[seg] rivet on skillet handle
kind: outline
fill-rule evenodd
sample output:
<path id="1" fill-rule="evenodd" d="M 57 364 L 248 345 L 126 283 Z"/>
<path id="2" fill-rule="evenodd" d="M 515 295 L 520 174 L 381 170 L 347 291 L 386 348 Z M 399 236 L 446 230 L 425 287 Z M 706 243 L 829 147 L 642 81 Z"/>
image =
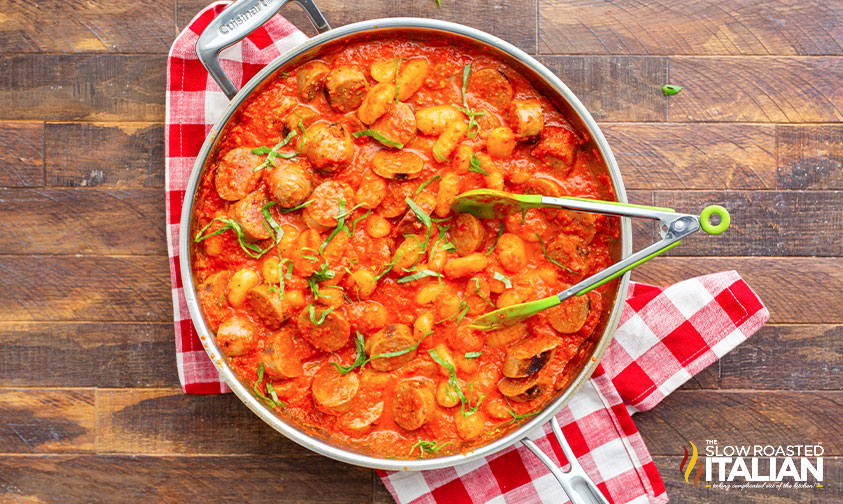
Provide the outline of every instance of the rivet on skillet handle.
<path id="1" fill-rule="evenodd" d="M 227 8 L 209 24 L 199 37 L 195 46 L 197 55 L 202 63 L 230 100 L 238 91 L 221 67 L 218 57 L 220 51 L 240 41 L 253 31 L 265 23 L 290 1 L 296 2 L 305 10 L 314 26 L 320 33 L 331 29 L 325 18 L 312 0 L 237 0 Z"/>
<path id="2" fill-rule="evenodd" d="M 551 458 L 547 455 L 530 439 L 525 437 L 521 441 L 540 461 L 544 463 L 559 482 L 572 504 L 610 504 L 578 462 L 562 433 L 560 426 L 556 418 L 552 417 L 550 421 L 552 430 L 570 466 L 569 471 L 565 472 L 553 462 Z"/>

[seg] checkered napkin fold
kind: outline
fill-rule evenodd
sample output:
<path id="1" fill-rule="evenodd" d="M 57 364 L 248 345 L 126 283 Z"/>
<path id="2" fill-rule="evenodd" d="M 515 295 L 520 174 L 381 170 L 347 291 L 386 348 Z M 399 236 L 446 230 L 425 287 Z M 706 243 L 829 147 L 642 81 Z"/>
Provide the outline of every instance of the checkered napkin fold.
<path id="1" fill-rule="evenodd" d="M 667 502 L 663 483 L 630 415 L 653 407 L 676 388 L 757 331 L 770 316 L 760 300 L 735 271 L 728 271 L 685 281 L 666 288 L 632 283 L 615 337 L 593 376 L 557 417 L 566 438 L 581 465 L 611 502 L 619 503 Z M 229 392 L 206 354 L 189 317 L 180 276 L 177 245 L 181 210 L 189 174 L 205 137 L 228 102 L 196 57 L 193 47 L 203 28 L 229 4 L 219 1 L 201 11 L 175 41 L 168 57 L 166 137 L 166 175 L 167 233 L 173 296 L 178 373 L 184 392 L 194 394 Z M 568 500 L 552 475 L 525 447 L 513 446 L 482 460 L 445 469 L 420 472 L 379 472 L 385 485 L 398 503 L 563 503 Z M 306 36 L 278 15 L 242 42 L 222 52 L 220 60 L 228 76 L 238 88 L 278 55 L 306 40 Z M 563 455 L 547 424 L 528 435 L 560 466 L 565 464 Z"/>

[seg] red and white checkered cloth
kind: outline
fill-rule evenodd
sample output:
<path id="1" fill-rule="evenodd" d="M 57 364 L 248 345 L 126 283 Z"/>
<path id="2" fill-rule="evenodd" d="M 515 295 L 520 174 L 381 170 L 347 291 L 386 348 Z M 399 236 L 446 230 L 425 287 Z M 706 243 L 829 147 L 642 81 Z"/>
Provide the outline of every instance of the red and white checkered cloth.
<path id="1" fill-rule="evenodd" d="M 595 374 L 557 417 L 569 444 L 579 461 L 604 494 L 614 503 L 667 502 L 664 485 L 630 415 L 653 407 L 672 391 L 758 330 L 770 316 L 760 300 L 735 271 L 728 271 L 684 281 L 666 289 L 632 282 L 616 335 Z M 229 392 L 204 350 L 190 319 L 182 289 L 178 260 L 179 221 L 187 179 L 205 137 L 228 101 L 198 61 L 193 48 L 200 32 L 229 3 L 217 2 L 200 12 L 174 42 L 168 61 L 166 137 L 166 192 L 170 265 L 172 280 L 178 373 L 184 392 L 196 394 Z M 563 503 L 568 501 L 554 477 L 525 447 L 513 446 L 485 459 L 445 469 L 420 472 L 379 472 L 386 486 L 398 503 Z M 238 88 L 275 57 L 306 40 L 304 35 L 278 15 L 242 42 L 221 54 L 222 66 Z M 566 462 L 547 424 L 529 434 L 560 466 Z"/>

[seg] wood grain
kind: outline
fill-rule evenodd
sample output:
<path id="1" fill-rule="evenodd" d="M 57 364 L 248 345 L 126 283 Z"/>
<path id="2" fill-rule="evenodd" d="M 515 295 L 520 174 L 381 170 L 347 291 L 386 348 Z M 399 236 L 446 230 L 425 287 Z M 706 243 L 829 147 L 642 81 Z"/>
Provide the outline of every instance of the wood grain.
<path id="1" fill-rule="evenodd" d="M 192 396 L 185 395 L 179 390 L 99 389 L 97 393 L 97 450 L 101 453 L 190 454 L 272 454 L 288 456 L 299 456 L 310 452 L 282 436 L 250 411 L 233 394 Z"/>
<path id="2" fill-rule="evenodd" d="M 52 389 L 48 390 L 28 389 L 0 389 L 0 453 L 33 453 L 90 452 L 94 451 L 95 435 L 94 426 L 95 410 L 93 389 Z M 48 372 L 48 368 L 41 369 Z"/>
<path id="3" fill-rule="evenodd" d="M 707 124 L 676 124 L 602 123 L 601 128 L 607 138 L 623 175 L 626 187 L 637 189 L 776 189 L 776 127 L 765 125 Z"/>
<path id="4" fill-rule="evenodd" d="M 30 54 L 26 55 L 0 56 L 0 67 L 4 70 L 0 75 L 0 119 L 88 120 L 93 121 L 163 121 L 165 96 L 166 62 L 162 56 L 140 55 L 63 55 Z"/>
<path id="5" fill-rule="evenodd" d="M 11 1 L 4 2 L 3 13 L 4 19 L 12 21 L 0 23 L 0 52 L 32 53 L 45 52 L 86 52 L 153 53 L 166 54 L 174 38 L 173 20 L 176 0 L 124 2 L 109 0 L 92 2 L 48 0 L 36 3 Z"/>
<path id="6" fill-rule="evenodd" d="M 102 456 L 96 455 L 66 456 L 0 456 L 0 499 L 4 502 L 59 502 L 69 504 L 86 504 L 140 502 L 158 502 L 173 503 L 192 502 L 211 503 L 250 502 L 356 504 L 370 501 L 372 496 L 371 471 L 316 456 L 300 457 L 269 456 L 251 457 L 228 456 L 201 457 Z"/>
<path id="7" fill-rule="evenodd" d="M 839 191 L 705 191 L 701 192 L 679 191 L 655 191 L 655 205 L 673 208 L 680 212 L 698 215 L 702 209 L 711 204 L 722 204 L 731 214 L 731 226 L 724 234 L 713 236 L 700 231 L 684 240 L 682 246 L 673 249 L 672 254 L 694 256 L 843 256 L 843 192 Z"/>
<path id="8" fill-rule="evenodd" d="M 0 187 L 39 187 L 44 185 L 44 157 L 43 153 L 44 133 L 44 125 L 40 123 L 30 123 L 0 122 L 0 143 L 3 147 L 0 151 Z"/>
<path id="9" fill-rule="evenodd" d="M 839 414 L 843 391 L 800 391 L 796 392 L 752 391 L 700 391 L 675 391 L 652 410 L 635 415 L 635 421 L 652 455 L 681 455 L 687 439 L 702 443 L 706 439 L 717 439 L 721 445 L 738 444 L 786 445 L 822 442 L 826 456 L 839 456 L 843 450 L 843 439 L 838 435 L 843 422 Z"/>
<path id="10" fill-rule="evenodd" d="M 129 190 L 46 189 L 0 189 L 0 211 L 4 218 L 0 220 L 0 234 L 15 237 L 0 244 L 0 254 L 34 254 L 55 253 L 78 254 L 153 254 L 166 255 L 164 203 L 164 191 L 147 189 Z"/>
<path id="11" fill-rule="evenodd" d="M 28 323 L 0 323 L 0 386 L 53 387 L 174 387 L 179 386 L 173 344 L 173 327 L 171 323 L 134 324 L 122 323 L 89 323 L 32 322 Z"/>
<path id="12" fill-rule="evenodd" d="M 714 57 L 708 58 L 670 57 L 670 83 L 685 87 L 680 93 L 670 97 L 670 122 L 732 121 L 784 123 L 819 122 L 840 122 L 843 118 L 843 87 L 838 85 L 843 78 L 843 59 L 828 57 Z"/>
<path id="13" fill-rule="evenodd" d="M 0 290 L 4 296 L 4 302 L 0 304 L 0 319 L 7 322 L 22 321 L 57 321 L 68 320 L 91 321 L 136 321 L 159 322 L 172 321 L 172 301 L 168 263 L 166 257 L 130 257 L 16 256 L 0 256 Z"/>
<path id="14" fill-rule="evenodd" d="M 776 132 L 778 151 L 778 182 L 781 187 L 787 189 L 843 189 L 843 125 L 823 125 L 811 126 L 777 125 Z"/>
<path id="15" fill-rule="evenodd" d="M 667 285 L 699 275 L 734 269 L 739 273 L 759 296 L 771 313 L 770 323 L 823 323 L 838 324 L 843 322 L 843 312 L 839 309 L 843 304 L 843 270 L 840 258 L 790 258 L 740 257 L 661 257 L 633 269 L 631 279 L 657 285 Z"/>
<path id="16" fill-rule="evenodd" d="M 737 0 L 726 3 L 712 3 L 704 0 L 676 3 L 662 1 L 640 2 L 625 0 L 609 2 L 595 2 L 587 0 L 541 0 L 539 22 L 540 52 L 545 53 L 590 54 L 725 55 L 843 55 L 843 29 L 838 21 L 843 15 L 843 8 L 836 2 L 819 2 L 809 5 L 787 0 L 776 0 L 760 3 L 750 0 Z"/>
<path id="17" fill-rule="evenodd" d="M 45 127 L 46 178 L 48 186 L 79 187 L 135 188 L 163 188 L 165 167 L 164 156 L 164 126 L 160 124 L 138 123 L 47 123 Z"/>
<path id="18" fill-rule="evenodd" d="M 609 121 L 629 121 L 642 122 L 665 121 L 667 117 L 667 99 L 661 94 L 661 86 L 667 82 L 667 59 L 655 57 L 637 57 L 591 56 L 583 57 L 543 56 L 538 59 L 558 76 L 581 100 L 595 119 Z"/>
<path id="19" fill-rule="evenodd" d="M 843 374 L 843 326 L 837 325 L 767 325 L 745 342 L 720 359 L 719 381 L 722 388 L 762 389 L 790 389 L 839 390 L 840 378 Z"/>
<path id="20" fill-rule="evenodd" d="M 843 457 L 824 457 L 823 463 L 825 484 L 822 488 L 804 489 L 748 489 L 744 491 L 737 489 L 726 490 L 715 488 L 706 488 L 702 480 L 706 473 L 701 478 L 700 484 L 696 487 L 685 482 L 679 470 L 682 457 L 655 456 L 654 461 L 665 485 L 671 502 L 686 504 L 812 504 L 839 502 L 843 501 L 843 486 L 831 483 L 843 480 Z"/>

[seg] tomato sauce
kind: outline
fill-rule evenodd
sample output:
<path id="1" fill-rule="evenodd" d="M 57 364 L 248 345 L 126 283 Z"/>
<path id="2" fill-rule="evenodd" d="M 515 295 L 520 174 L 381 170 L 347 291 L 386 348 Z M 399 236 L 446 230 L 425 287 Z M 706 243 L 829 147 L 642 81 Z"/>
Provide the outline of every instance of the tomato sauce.
<path id="1" fill-rule="evenodd" d="M 466 190 L 489 187 L 516 193 L 603 198 L 612 194 L 609 179 L 596 177 L 591 166 L 602 163 L 584 131 L 576 131 L 557 109 L 511 68 L 487 54 L 466 47 L 386 38 L 349 45 L 285 72 L 244 104 L 221 140 L 214 164 L 201 179 L 195 210 L 193 261 L 202 309 L 228 361 L 242 381 L 289 422 L 333 442 L 376 456 L 406 458 L 460 453 L 499 438 L 542 409 L 568 384 L 563 370 L 584 344 L 590 341 L 608 303 L 603 303 L 606 285 L 510 328 L 487 332 L 470 328 L 471 319 L 496 308 L 552 295 L 611 264 L 608 245 L 619 237 L 617 218 L 560 210 L 533 209 L 501 219 L 479 219 L 450 211 L 451 197 Z M 371 134 L 349 135 L 359 131 L 377 131 L 386 143 Z"/>

